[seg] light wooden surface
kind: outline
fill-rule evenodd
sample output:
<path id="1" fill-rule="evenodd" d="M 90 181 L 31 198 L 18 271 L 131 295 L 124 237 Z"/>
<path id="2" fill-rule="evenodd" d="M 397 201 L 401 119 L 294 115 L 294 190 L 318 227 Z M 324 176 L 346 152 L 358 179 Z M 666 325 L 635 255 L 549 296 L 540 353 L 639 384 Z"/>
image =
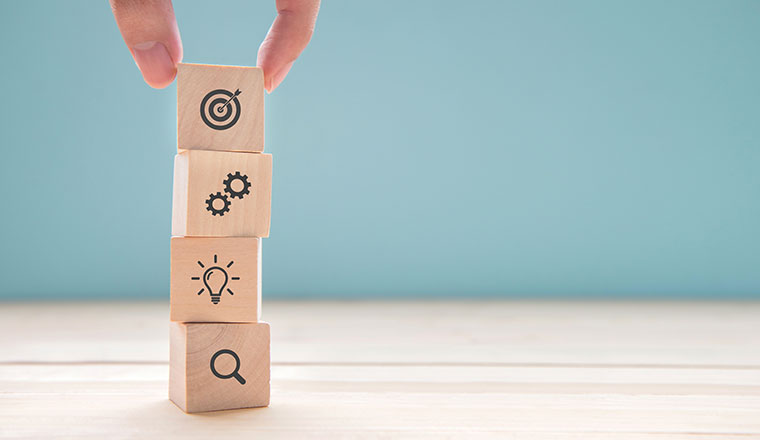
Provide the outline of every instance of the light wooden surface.
<path id="1" fill-rule="evenodd" d="M 0 305 L 0 434 L 4 438 L 247 438 L 344 439 L 363 438 L 654 439 L 760 439 L 760 302 L 266 302 L 262 317 L 272 325 L 272 392 L 270 408 L 186 415 L 167 399 L 168 361 L 168 303 L 37 303 Z"/>

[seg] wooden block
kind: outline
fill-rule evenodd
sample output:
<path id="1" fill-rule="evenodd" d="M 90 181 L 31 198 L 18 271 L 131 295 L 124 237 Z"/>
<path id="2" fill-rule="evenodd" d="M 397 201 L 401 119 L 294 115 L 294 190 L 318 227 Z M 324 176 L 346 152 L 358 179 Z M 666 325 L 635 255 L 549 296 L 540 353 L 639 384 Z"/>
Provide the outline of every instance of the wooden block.
<path id="1" fill-rule="evenodd" d="M 270 328 L 268 323 L 180 323 L 172 322 L 170 330 L 170 363 L 169 398 L 184 411 L 189 413 L 242 408 L 269 406 L 270 393 Z"/>
<path id="2" fill-rule="evenodd" d="M 177 76 L 178 148 L 226 151 L 262 152 L 264 147 L 264 81 L 262 69 L 255 67 L 244 67 L 190 64 L 179 63 Z"/>
<path id="3" fill-rule="evenodd" d="M 256 153 L 238 153 L 191 150 L 182 152 L 175 157 L 172 236 L 246 236 L 265 237 L 269 236 L 271 191 L 272 158 L 270 154 Z"/>
<path id="4" fill-rule="evenodd" d="M 204 238 L 200 237 L 172 237 L 171 244 L 170 318 L 173 321 L 194 322 L 256 322 L 260 319 L 261 301 L 261 239 L 253 237 Z"/>

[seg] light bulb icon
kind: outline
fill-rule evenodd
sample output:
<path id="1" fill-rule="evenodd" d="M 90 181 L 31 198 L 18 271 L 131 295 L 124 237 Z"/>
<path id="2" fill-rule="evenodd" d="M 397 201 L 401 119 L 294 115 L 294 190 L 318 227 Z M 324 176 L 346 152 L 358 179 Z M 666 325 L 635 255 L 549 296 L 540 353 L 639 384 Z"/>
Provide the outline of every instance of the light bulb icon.
<path id="1" fill-rule="evenodd" d="M 210 294 L 212 303 L 217 305 L 220 301 L 221 295 L 228 282 L 228 274 L 224 269 L 218 266 L 209 267 L 204 273 L 203 278 L 203 283 Z"/>
<path id="2" fill-rule="evenodd" d="M 235 262 L 231 261 L 224 267 L 216 265 L 206 268 L 202 261 L 198 260 L 197 264 L 205 270 L 202 277 L 198 276 L 191 277 L 192 280 L 202 280 L 204 287 L 197 292 L 197 295 L 201 295 L 207 290 L 210 296 L 212 304 L 216 305 L 220 302 L 222 295 L 225 291 L 231 295 L 235 293 L 228 287 L 229 281 L 238 281 L 241 277 L 229 276 L 227 271 Z M 214 254 L 213 263 L 218 264 L 218 256 Z"/>

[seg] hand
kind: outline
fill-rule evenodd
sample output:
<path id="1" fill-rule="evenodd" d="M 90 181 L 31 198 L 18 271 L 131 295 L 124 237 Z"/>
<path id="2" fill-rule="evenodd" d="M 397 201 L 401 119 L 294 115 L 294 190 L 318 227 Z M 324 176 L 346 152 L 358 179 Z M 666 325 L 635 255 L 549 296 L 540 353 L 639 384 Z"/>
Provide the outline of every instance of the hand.
<path id="1" fill-rule="evenodd" d="M 155 88 L 163 88 L 171 84 L 176 74 L 177 64 L 182 61 L 183 50 L 171 0 L 110 0 L 111 5 L 117 24 L 128 47 L 147 84 Z M 266 90 L 271 93 L 284 79 L 294 62 L 310 41 L 319 9 L 320 0 L 276 0 L 278 15 L 258 51 L 257 65 L 263 69 Z"/>

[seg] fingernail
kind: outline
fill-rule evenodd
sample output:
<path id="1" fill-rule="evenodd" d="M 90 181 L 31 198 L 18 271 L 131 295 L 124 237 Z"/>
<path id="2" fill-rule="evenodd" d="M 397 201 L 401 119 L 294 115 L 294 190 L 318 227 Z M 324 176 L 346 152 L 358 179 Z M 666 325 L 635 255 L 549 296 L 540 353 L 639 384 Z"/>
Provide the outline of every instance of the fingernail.
<path id="1" fill-rule="evenodd" d="M 287 64 L 272 76 L 268 86 L 266 90 L 270 93 L 277 88 L 287 75 L 294 63 L 294 61 Z"/>
<path id="2" fill-rule="evenodd" d="M 132 53 L 135 61 L 145 80 L 151 87 L 158 88 L 162 88 L 168 86 L 173 80 L 176 73 L 176 67 L 167 49 L 162 43 L 155 41 L 150 41 L 137 44 L 132 47 Z"/>

